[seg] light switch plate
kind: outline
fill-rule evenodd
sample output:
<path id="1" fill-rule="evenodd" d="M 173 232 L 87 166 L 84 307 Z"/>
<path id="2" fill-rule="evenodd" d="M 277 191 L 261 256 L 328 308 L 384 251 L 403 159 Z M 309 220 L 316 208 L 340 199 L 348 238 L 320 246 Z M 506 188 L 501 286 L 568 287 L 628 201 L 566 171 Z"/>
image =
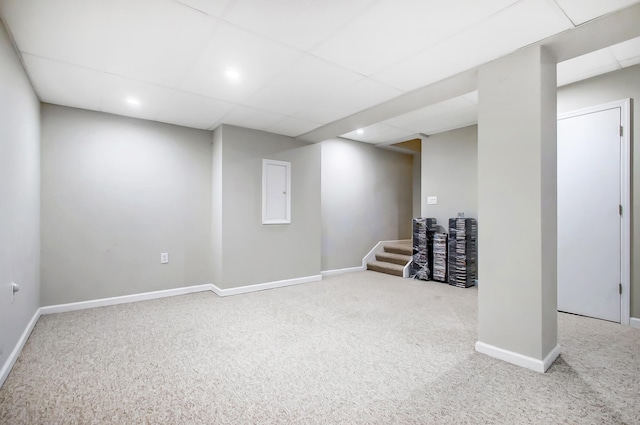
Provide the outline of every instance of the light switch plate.
<path id="1" fill-rule="evenodd" d="M 161 253 L 161 264 L 167 264 L 169 261 L 169 257 L 168 253 Z"/>
<path id="2" fill-rule="evenodd" d="M 433 205 L 437 204 L 437 196 L 430 196 L 428 197 L 427 198 L 427 204 L 429 205 Z"/>

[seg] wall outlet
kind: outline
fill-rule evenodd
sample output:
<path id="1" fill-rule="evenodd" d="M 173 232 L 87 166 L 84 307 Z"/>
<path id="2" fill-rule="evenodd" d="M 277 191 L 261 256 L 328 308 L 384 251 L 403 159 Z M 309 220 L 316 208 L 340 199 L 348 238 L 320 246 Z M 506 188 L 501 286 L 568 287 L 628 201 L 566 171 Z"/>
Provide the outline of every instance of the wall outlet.
<path id="1" fill-rule="evenodd" d="M 437 196 L 428 196 L 427 199 L 427 204 L 429 205 L 433 205 L 437 204 Z"/>
<path id="2" fill-rule="evenodd" d="M 167 253 L 161 253 L 160 260 L 162 265 L 163 264 L 167 264 L 169 261 L 169 254 Z"/>

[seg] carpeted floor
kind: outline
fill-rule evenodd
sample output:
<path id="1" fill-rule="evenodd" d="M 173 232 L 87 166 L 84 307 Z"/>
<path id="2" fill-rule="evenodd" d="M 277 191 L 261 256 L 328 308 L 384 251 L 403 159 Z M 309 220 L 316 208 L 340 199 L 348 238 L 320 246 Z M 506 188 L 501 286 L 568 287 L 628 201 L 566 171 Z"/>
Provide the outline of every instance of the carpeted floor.
<path id="1" fill-rule="evenodd" d="M 538 374 L 474 352 L 477 335 L 477 290 L 456 288 L 432 282 L 412 281 L 368 271 L 326 278 L 320 282 L 224 298 L 210 292 L 41 317 L 0 394 L 0 424 L 134 423 L 167 424 L 474 424 L 640 424 L 640 331 L 608 322 L 563 314 L 558 317 L 562 355 L 546 374 Z"/>

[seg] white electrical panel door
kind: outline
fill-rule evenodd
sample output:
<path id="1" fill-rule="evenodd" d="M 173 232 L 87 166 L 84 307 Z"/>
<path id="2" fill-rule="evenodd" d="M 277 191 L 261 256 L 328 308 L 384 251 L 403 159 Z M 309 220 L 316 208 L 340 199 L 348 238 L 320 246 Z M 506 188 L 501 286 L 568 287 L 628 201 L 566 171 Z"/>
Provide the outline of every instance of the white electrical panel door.
<path id="1" fill-rule="evenodd" d="M 263 172 L 262 187 L 263 191 L 262 202 L 262 224 L 287 224 L 291 222 L 291 162 L 263 159 Z"/>

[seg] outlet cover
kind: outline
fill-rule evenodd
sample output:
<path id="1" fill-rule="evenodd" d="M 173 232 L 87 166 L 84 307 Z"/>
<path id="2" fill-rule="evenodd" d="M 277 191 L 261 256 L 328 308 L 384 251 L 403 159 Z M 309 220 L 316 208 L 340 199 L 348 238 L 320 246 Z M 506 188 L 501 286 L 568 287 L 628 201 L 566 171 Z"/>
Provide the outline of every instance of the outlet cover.
<path id="1" fill-rule="evenodd" d="M 427 199 L 427 204 L 429 205 L 433 205 L 437 204 L 437 196 L 428 196 Z"/>
<path id="2" fill-rule="evenodd" d="M 161 264 L 167 264 L 169 261 L 169 254 L 167 253 L 161 253 L 161 260 L 160 258 Z"/>

